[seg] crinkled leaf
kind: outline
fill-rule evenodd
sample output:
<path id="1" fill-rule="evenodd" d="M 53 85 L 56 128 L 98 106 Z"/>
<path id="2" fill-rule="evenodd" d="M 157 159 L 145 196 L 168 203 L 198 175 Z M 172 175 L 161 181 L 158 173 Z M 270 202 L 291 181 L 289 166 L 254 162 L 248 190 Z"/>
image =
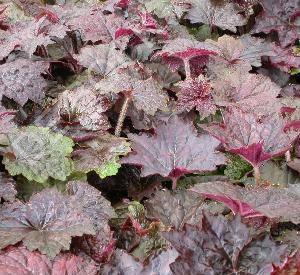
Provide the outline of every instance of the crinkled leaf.
<path id="1" fill-rule="evenodd" d="M 6 3 L 3 5 L 0 6 L 4 7 L 4 11 L 3 13 L 6 18 L 6 23 L 10 24 L 8 25 L 13 25 L 17 23 L 17 22 L 26 21 L 31 19 L 30 16 L 26 15 L 22 9 L 20 9 L 19 5 L 18 7 L 19 3 L 16 4 L 17 1 L 8 1 L 11 3 Z"/>
<path id="2" fill-rule="evenodd" d="M 241 218 L 237 216 L 231 221 L 226 220 L 222 215 L 216 216 L 212 216 L 204 214 L 201 227 L 186 224 L 182 231 L 174 231 L 163 233 L 164 237 L 171 242 L 171 243 L 179 253 L 179 257 L 170 266 L 174 274 L 231 274 L 239 271 L 242 273 L 255 274 L 259 271 L 270 271 L 272 268 L 272 262 L 280 263 L 280 258 L 284 251 L 284 247 L 277 246 L 268 239 L 262 242 L 251 239 L 249 229 L 241 222 Z M 251 265 L 246 261 L 250 250 L 256 253 L 258 246 L 261 250 L 260 252 L 264 257 L 253 253 Z M 273 253 L 266 255 L 270 250 L 278 253 Z"/>
<path id="3" fill-rule="evenodd" d="M 299 17 L 299 0 L 293 0 L 287 1 L 283 0 L 279 0 L 275 2 L 271 0 L 261 0 L 260 2 L 263 7 L 263 11 L 255 18 L 256 23 L 251 33 L 256 33 L 260 32 L 269 33 L 272 31 L 276 31 L 279 37 L 279 40 L 282 46 L 284 47 L 290 44 L 293 44 L 296 39 L 299 38 L 299 34 L 300 28 L 299 23 L 296 18 Z"/>
<path id="4" fill-rule="evenodd" d="M 273 45 L 273 50 L 275 54 L 269 58 L 272 65 L 278 68 L 283 71 L 290 73 L 293 68 L 299 68 L 300 66 L 300 55 L 296 53 L 296 51 L 291 47 L 283 49 L 280 47 Z"/>
<path id="5" fill-rule="evenodd" d="M 138 262 L 134 257 L 122 250 L 118 249 L 117 249 L 112 257 L 111 261 L 108 263 L 101 266 L 100 270 L 100 274 L 107 275 L 115 275 L 120 274 L 127 275 L 138 274 L 142 274 L 143 267 L 142 263 Z"/>
<path id="6" fill-rule="evenodd" d="M 37 249 L 51 258 L 53 258 L 62 250 L 68 250 L 69 248 L 72 236 L 80 236 L 84 234 L 94 234 L 93 225 L 89 218 L 83 212 L 79 201 L 75 201 L 71 196 L 63 195 L 55 189 L 46 189 L 34 195 L 26 205 L 19 202 L 8 204 L 1 208 L 0 227 L 0 247 L 3 248 L 10 244 L 14 244 L 20 241 L 31 251 Z"/>
<path id="7" fill-rule="evenodd" d="M 180 119 L 176 116 L 172 116 L 166 124 L 162 122 L 157 126 L 155 135 L 150 137 L 145 134 L 139 135 L 130 134 L 129 138 L 132 142 L 133 153 L 122 159 L 122 163 L 128 163 L 142 166 L 142 176 L 146 176 L 155 174 L 159 174 L 165 177 L 169 177 L 175 181 L 181 176 L 188 173 L 203 171 L 212 171 L 225 162 L 225 158 L 221 153 L 214 151 L 219 144 L 215 139 L 210 136 L 205 134 L 198 136 L 193 125 Z"/>
<path id="8" fill-rule="evenodd" d="M 212 95 L 217 105 L 222 106 L 236 106 L 246 111 L 254 111 L 259 115 L 272 113 L 273 112 L 279 111 L 279 103 L 276 98 L 279 95 L 281 88 L 274 83 L 266 76 L 248 73 L 241 69 L 233 70 L 227 69 L 223 71 L 219 71 L 217 77 L 212 82 Z"/>
<path id="9" fill-rule="evenodd" d="M 66 91 L 59 96 L 58 103 L 58 114 L 57 119 L 59 119 L 63 122 L 67 124 L 75 125 L 79 123 L 82 126 L 87 130 L 94 130 L 92 131 L 101 130 L 107 130 L 110 126 L 107 117 L 104 113 L 110 108 L 110 104 L 109 99 L 104 96 L 97 94 L 87 87 L 82 86 L 73 91 Z"/>
<path id="10" fill-rule="evenodd" d="M 147 259 L 147 263 L 148 261 L 149 263 L 145 268 L 142 274 L 145 275 L 151 274 L 162 275 L 171 275 L 173 274 L 171 270 L 170 269 L 169 265 L 174 262 L 178 255 L 177 251 L 174 249 L 170 248 L 166 250 L 162 249 L 157 251 Z"/>
<path id="11" fill-rule="evenodd" d="M 15 129 L 8 134 L 9 146 L 5 150 L 3 163 L 11 175 L 23 174 L 28 180 L 34 180 L 43 183 L 50 177 L 60 180 L 66 180 L 66 177 L 70 175 L 73 169 L 73 162 L 69 157 L 72 151 L 72 148 L 74 144 L 72 140 L 59 134 L 53 133 L 47 128 L 31 126 Z"/>
<path id="12" fill-rule="evenodd" d="M 212 114 L 216 113 L 216 107 L 211 94 L 211 87 L 210 85 L 203 75 L 199 75 L 198 78 L 194 79 L 189 78 L 179 84 L 179 91 L 177 94 L 178 98 L 177 105 L 178 110 L 184 110 L 191 111 L 194 107 L 199 111 L 201 118 L 205 118 Z"/>
<path id="13" fill-rule="evenodd" d="M 281 116 L 274 114 L 260 118 L 253 113 L 247 113 L 235 108 L 231 108 L 231 109 L 223 113 L 224 124 L 219 125 L 215 124 L 208 126 L 201 125 L 201 127 L 209 132 L 224 144 L 228 151 L 238 154 L 241 156 L 254 166 L 259 166 L 265 161 L 272 158 L 272 157 L 282 155 L 288 150 L 289 150 L 293 142 L 297 136 L 297 132 L 285 132 L 285 121 Z"/>
<path id="14" fill-rule="evenodd" d="M 199 211 L 203 202 L 202 200 L 196 197 L 191 193 L 185 190 L 181 190 L 175 193 L 168 190 L 162 190 L 155 193 L 155 195 L 145 202 L 145 205 L 147 213 L 147 217 L 159 219 L 163 224 L 169 226 L 173 226 L 177 229 L 180 229 L 185 223 L 194 224 L 194 217 L 196 212 Z"/>
<path id="15" fill-rule="evenodd" d="M 157 16 L 160 18 L 172 17 L 175 13 L 179 18 L 183 14 L 186 9 L 184 5 L 186 3 L 184 3 L 179 0 L 151 0 L 147 2 L 146 2 L 145 6 L 147 10 L 147 11 L 152 12 Z"/>
<path id="16" fill-rule="evenodd" d="M 252 66 L 259 67 L 261 66 L 261 56 L 274 56 L 275 54 L 271 44 L 266 42 L 262 39 L 250 36 L 249 34 L 246 34 L 237 39 L 231 36 L 224 35 L 219 38 L 217 42 L 210 40 L 206 40 L 205 42 L 213 45 L 217 47 L 219 55 L 230 63 L 235 63 L 239 60 L 245 60 L 249 62 Z"/>
<path id="17" fill-rule="evenodd" d="M 113 171 L 115 166 L 116 169 L 117 159 L 115 159 L 119 156 L 128 154 L 130 151 L 129 143 L 123 138 L 116 137 L 106 134 L 108 135 L 102 135 L 95 139 L 82 143 L 82 149 L 75 150 L 73 154 L 73 158 L 75 165 L 75 170 L 79 171 L 88 172 L 94 170 L 100 175 L 109 174 L 109 171 Z"/>
<path id="18" fill-rule="evenodd" d="M 101 80 L 97 84 L 97 89 L 99 89 L 102 94 L 112 93 L 127 92 L 131 92 L 134 103 L 137 109 L 142 110 L 147 114 L 154 115 L 158 109 L 163 110 L 167 109 L 167 95 L 163 92 L 160 84 L 152 77 L 146 79 L 142 79 L 141 75 L 136 71 L 127 70 L 125 71 L 121 71 Z"/>
<path id="19" fill-rule="evenodd" d="M 225 203 L 234 213 L 238 213 L 243 216 L 250 217 L 260 216 L 264 215 L 270 218 L 279 218 L 284 221 L 291 221 L 297 224 L 300 220 L 299 216 L 300 212 L 300 202 L 299 197 L 290 190 L 286 188 L 262 187 L 257 187 L 249 190 L 245 188 L 233 185 L 234 184 L 223 182 L 211 182 L 209 183 L 201 183 L 193 186 L 190 190 L 215 200 Z"/>
<path id="20" fill-rule="evenodd" d="M 107 262 L 113 252 L 115 248 L 116 240 L 112 238 L 113 232 L 111 232 L 108 225 L 98 230 L 97 230 L 95 235 L 84 235 L 81 237 L 76 237 L 73 239 L 72 246 L 77 251 L 83 252 L 89 256 L 95 261 L 99 263 Z"/>
<path id="21" fill-rule="evenodd" d="M 116 215 L 109 201 L 105 199 L 97 189 L 85 182 L 79 181 L 70 181 L 67 186 L 67 191 L 69 195 L 75 196 L 76 200 L 81 203 L 85 214 L 87 214 L 94 223 L 95 227 L 100 230 L 101 228 L 106 226 L 108 220 Z"/>
<path id="22" fill-rule="evenodd" d="M 95 72 L 101 75 L 101 76 L 105 76 L 111 73 L 120 66 L 125 64 L 128 60 L 125 55 L 122 54 L 122 51 L 116 50 L 114 44 L 100 44 L 102 45 L 91 46 L 87 46 L 82 49 L 79 55 L 75 57 L 81 65 L 86 67 L 90 70 Z"/>
<path id="23" fill-rule="evenodd" d="M 246 22 L 245 18 L 242 15 L 238 14 L 238 10 L 236 9 L 234 4 L 230 2 L 220 3 L 222 4 L 216 4 L 211 0 L 190 0 L 191 6 L 186 17 L 192 23 L 203 23 L 208 25 L 211 27 L 216 26 L 222 28 L 220 29 L 229 30 L 236 33 L 236 26 L 243 26 Z"/>
<path id="24" fill-rule="evenodd" d="M 23 247 L 24 246 L 16 247 L 11 246 L 4 250 L 0 254 L 0 274 L 16 274 L 20 275 L 37 274 L 50 275 L 51 273 L 52 265 L 48 258 L 38 252 L 32 252 Z"/>
<path id="25" fill-rule="evenodd" d="M 77 7 L 73 5 L 67 5 L 60 7 L 55 7 L 57 13 L 62 21 L 72 30 L 78 30 L 82 33 L 83 40 L 95 42 L 100 41 L 107 43 L 114 39 L 114 33 L 111 28 L 111 24 L 109 22 L 109 17 L 106 17 L 100 7 L 95 5 L 94 6 L 88 5 L 81 5 L 81 7 Z"/>
<path id="26" fill-rule="evenodd" d="M 16 185 L 14 179 L 5 173 L 1 171 L 0 176 L 0 199 L 2 198 L 6 201 L 10 201 L 10 202 L 14 201 L 17 194 L 17 191 L 15 185 Z"/>
<path id="27" fill-rule="evenodd" d="M 61 254 L 56 257 L 54 261 L 51 275 L 71 274 L 86 275 L 94 275 L 98 274 L 98 269 L 95 263 L 92 261 L 82 256 L 78 256 L 71 254 Z"/>
<path id="28" fill-rule="evenodd" d="M 28 59 L 19 58 L 20 59 L 0 65 L 0 91 L 1 97 L 4 95 L 9 98 L 13 99 L 19 104 L 23 106 L 27 101 L 29 99 L 37 103 L 41 103 L 44 98 L 47 85 L 46 80 L 40 75 L 48 68 L 49 64 L 46 62 L 36 61 L 32 61 Z"/>
<path id="29" fill-rule="evenodd" d="M 43 16 L 38 20 L 33 20 L 23 21 L 13 26 L 9 33 L 6 38 L 0 43 L 12 50 L 15 48 L 19 48 L 26 52 L 31 56 L 33 55 L 36 50 L 37 46 L 46 46 L 55 43 L 52 39 L 54 36 L 63 39 L 69 29 L 65 26 L 59 23 L 60 22 L 55 23 L 51 22 L 47 19 L 47 16 Z"/>

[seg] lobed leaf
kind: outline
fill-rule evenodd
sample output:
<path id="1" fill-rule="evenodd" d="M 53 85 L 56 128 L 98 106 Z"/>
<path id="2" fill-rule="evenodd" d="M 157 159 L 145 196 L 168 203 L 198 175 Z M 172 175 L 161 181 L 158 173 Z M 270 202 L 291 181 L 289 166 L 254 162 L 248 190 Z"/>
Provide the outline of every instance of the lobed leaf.
<path id="1" fill-rule="evenodd" d="M 47 254 L 49 258 L 53 258 L 62 250 L 68 250 L 69 248 L 72 236 L 81 236 L 84 234 L 94 234 L 93 225 L 89 218 L 84 214 L 80 203 L 75 201 L 72 197 L 62 194 L 55 189 L 46 189 L 32 196 L 27 204 L 19 202 L 4 205 L 1 209 L 0 228 L 0 247 L 2 249 L 11 244 L 15 244 L 20 241 L 31 251 L 38 249 L 42 254 Z"/>
<path id="2" fill-rule="evenodd" d="M 285 188 L 263 187 L 257 187 L 249 190 L 245 188 L 233 185 L 234 184 L 223 182 L 212 182 L 208 183 L 201 183 L 193 186 L 190 190 L 212 199 L 225 203 L 232 211 L 246 217 L 266 216 L 270 218 L 276 218 L 285 221 L 291 221 L 295 223 L 299 223 L 299 207 L 300 203 L 299 196 L 295 194 L 291 189 Z"/>
<path id="3" fill-rule="evenodd" d="M 129 138 L 132 142 L 132 148 L 134 152 L 122 159 L 121 163 L 128 163 L 142 166 L 142 176 L 147 176 L 155 174 L 159 174 L 165 177 L 169 177 L 176 182 L 179 177 L 185 174 L 202 171 L 212 171 L 216 169 L 218 165 L 222 165 L 226 160 L 223 154 L 215 151 L 219 143 L 215 139 L 208 135 L 203 134 L 198 136 L 193 125 L 182 120 L 176 116 L 172 116 L 166 124 L 162 122 L 156 126 L 156 135 L 148 137 L 146 134 L 138 135 L 129 134 Z"/>
<path id="4" fill-rule="evenodd" d="M 29 180 L 34 180 L 41 183 L 45 182 L 50 177 L 60 180 L 65 180 L 71 173 L 73 169 L 73 163 L 70 157 L 72 150 L 74 144 L 72 140 L 59 134 L 53 133 L 47 128 L 31 126 L 11 130 L 8 135 L 9 145 L 5 150 L 3 162 L 11 175 L 17 175 L 22 174 Z"/>
<path id="5" fill-rule="evenodd" d="M 254 112 L 248 113 L 236 108 L 232 108 L 223 113 L 224 124 L 219 125 L 215 124 L 207 126 L 201 125 L 202 127 L 222 142 L 228 151 L 234 153 L 238 154 L 249 162 L 253 166 L 260 166 L 263 162 L 276 156 L 280 156 L 290 149 L 292 144 L 298 135 L 296 132 L 285 132 L 286 121 L 281 116 L 274 114 L 260 118 Z"/>

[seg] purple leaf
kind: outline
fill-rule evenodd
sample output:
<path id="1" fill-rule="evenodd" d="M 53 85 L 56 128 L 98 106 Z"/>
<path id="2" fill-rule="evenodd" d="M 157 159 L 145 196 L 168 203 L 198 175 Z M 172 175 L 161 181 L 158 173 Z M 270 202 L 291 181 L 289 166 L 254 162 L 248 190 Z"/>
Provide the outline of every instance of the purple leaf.
<path id="1" fill-rule="evenodd" d="M 231 106 L 238 107 L 247 112 L 255 111 L 259 115 L 263 115 L 275 112 L 279 112 L 280 106 L 276 97 L 279 95 L 281 88 L 271 81 L 270 78 L 260 75 L 252 74 L 244 71 L 243 68 L 238 67 L 236 70 L 226 69 L 218 71 L 216 78 L 211 82 L 212 88 L 212 94 L 216 104 L 220 106 Z"/>
<path id="2" fill-rule="evenodd" d="M 177 108 L 181 111 L 185 110 L 189 111 L 196 107 L 196 110 L 199 111 L 201 118 L 205 118 L 212 114 L 216 113 L 216 107 L 211 94 L 211 87 L 207 80 L 203 75 L 199 75 L 198 78 L 194 79 L 189 78 L 179 84 L 179 92 L 177 93 L 178 99 L 177 104 Z"/>
<path id="3" fill-rule="evenodd" d="M 186 224 L 182 231 L 171 231 L 162 234 L 174 247 L 179 253 L 179 257 L 170 266 L 173 274 L 231 274 L 235 272 L 244 272 L 248 274 L 257 274 L 262 271 L 268 271 L 272 270 L 272 262 L 281 263 L 280 257 L 284 254 L 285 246 L 276 246 L 267 236 L 263 241 L 250 238 L 250 232 L 246 225 L 242 224 L 239 215 L 230 221 L 221 215 L 215 217 L 204 213 L 201 227 Z M 264 275 L 269 273 L 260 273 Z M 250 262 L 249 257 L 252 257 Z"/>
<path id="4" fill-rule="evenodd" d="M 224 124 L 213 124 L 209 126 L 200 125 L 202 127 L 222 142 L 228 151 L 239 154 L 241 156 L 254 166 L 260 166 L 263 162 L 276 156 L 280 156 L 290 149 L 298 134 L 295 132 L 285 132 L 286 121 L 281 116 L 274 114 L 260 118 L 253 113 L 247 113 L 236 108 L 232 108 L 223 113 Z"/>
<path id="5" fill-rule="evenodd" d="M 40 104 L 44 98 L 47 85 L 46 80 L 40 75 L 48 68 L 49 64 L 46 62 L 37 61 L 33 61 L 26 59 L 17 59 L 14 61 L 8 62 L 0 66 L 0 93 L 1 97 L 4 95 L 14 100 L 19 104 L 23 106 L 27 101 L 29 99 L 35 102 Z"/>
<path id="6" fill-rule="evenodd" d="M 176 116 L 172 116 L 166 124 L 162 122 L 157 126 L 155 135 L 150 137 L 145 134 L 139 135 L 130 134 L 129 137 L 132 142 L 133 153 L 122 159 L 122 163 L 128 163 L 142 166 L 142 176 L 146 176 L 156 174 L 171 178 L 175 184 L 178 178 L 185 174 L 202 171 L 212 171 L 216 169 L 218 165 L 224 164 L 226 160 L 222 153 L 214 151 L 219 144 L 215 139 L 208 135 L 202 135 L 198 136 L 193 125 L 183 121 Z"/>
<path id="7" fill-rule="evenodd" d="M 71 274 L 86 275 L 94 275 L 98 274 L 98 269 L 96 264 L 92 261 L 88 259 L 81 256 L 77 256 L 72 254 L 60 254 L 54 259 L 51 275 Z"/>
<path id="8" fill-rule="evenodd" d="M 271 0 L 260 0 L 263 10 L 255 19 L 256 23 L 251 33 L 258 33 L 260 32 L 269 33 L 275 30 L 278 34 L 280 43 L 284 47 L 294 43 L 297 38 L 299 38 L 299 30 L 300 28 L 297 22 L 297 17 L 299 17 L 299 0 L 293 0 L 287 1 L 283 0 L 279 0 L 275 2 Z"/>
<path id="9" fill-rule="evenodd" d="M 0 252 L 0 274 L 6 275 L 7 274 L 16 274 L 20 275 L 37 274 L 50 275 L 51 271 L 52 265 L 48 258 L 38 252 L 32 252 L 23 247 L 24 246 L 16 247 L 11 246 L 4 250 Z"/>
<path id="10" fill-rule="evenodd" d="M 245 217 L 258 217 L 263 215 L 272 218 L 280 219 L 283 221 L 291 221 L 296 224 L 300 222 L 299 213 L 300 215 L 300 201 L 298 196 L 293 193 L 293 191 L 286 188 L 262 187 L 257 187 L 249 190 L 245 188 L 234 185 L 230 183 L 222 182 L 212 182 L 208 183 L 201 183 L 196 185 L 189 190 L 198 193 L 211 199 L 225 203 L 235 214 L 239 214 Z"/>
<path id="11" fill-rule="evenodd" d="M 46 189 L 32 196 L 27 204 L 19 202 L 11 204 L 7 204 L 1 209 L 0 226 L 0 247 L 3 248 L 10 244 L 14 244 L 20 241 L 31 251 L 37 249 L 51 258 L 54 258 L 62 249 L 67 250 L 70 244 L 72 236 L 80 236 L 84 234 L 94 234 L 93 226 L 91 221 L 83 212 L 80 202 L 76 202 L 72 197 L 62 194 L 55 189 Z"/>
<path id="12" fill-rule="evenodd" d="M 3 172 L 1 172 L 0 175 L 0 199 L 2 198 L 6 201 L 14 202 L 12 201 L 14 201 L 17 194 L 17 191 L 15 186 L 16 184 L 13 178 Z"/>

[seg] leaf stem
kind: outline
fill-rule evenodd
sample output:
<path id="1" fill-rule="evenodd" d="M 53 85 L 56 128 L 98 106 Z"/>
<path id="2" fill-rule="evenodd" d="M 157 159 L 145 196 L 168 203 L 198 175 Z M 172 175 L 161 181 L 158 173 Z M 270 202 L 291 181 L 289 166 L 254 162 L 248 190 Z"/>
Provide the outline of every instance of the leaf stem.
<path id="1" fill-rule="evenodd" d="M 186 79 L 191 78 L 191 71 L 190 66 L 189 59 L 186 59 L 185 57 L 184 62 L 184 66 L 186 75 Z"/>
<path id="2" fill-rule="evenodd" d="M 260 183 L 260 173 L 259 166 L 255 166 L 253 167 L 254 171 L 255 183 L 257 187 Z"/>
<path id="3" fill-rule="evenodd" d="M 172 178 L 172 190 L 176 190 L 177 184 L 177 178 L 173 177 L 175 178 Z"/>
<path id="4" fill-rule="evenodd" d="M 126 115 L 131 98 L 130 96 L 125 95 L 125 99 L 122 106 L 121 112 L 120 112 L 117 124 L 115 131 L 115 136 L 119 137 L 121 133 L 122 128 Z"/>
<path id="5" fill-rule="evenodd" d="M 289 149 L 285 154 L 285 156 L 286 162 L 290 162 L 291 160 L 291 153 Z"/>

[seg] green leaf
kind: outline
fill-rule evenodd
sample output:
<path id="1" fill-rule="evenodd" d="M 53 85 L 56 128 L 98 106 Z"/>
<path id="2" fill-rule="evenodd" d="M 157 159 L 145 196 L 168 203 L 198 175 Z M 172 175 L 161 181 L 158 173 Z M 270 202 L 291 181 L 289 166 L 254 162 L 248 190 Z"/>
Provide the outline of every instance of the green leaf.
<path id="1" fill-rule="evenodd" d="M 24 11 L 14 3 L 11 0 L 11 3 L 7 4 L 5 4 L 6 8 L 4 12 L 4 14 L 6 17 L 8 22 L 13 25 L 19 22 L 27 21 L 28 20 L 33 19 L 30 17 L 25 15 Z"/>
<path id="2" fill-rule="evenodd" d="M 64 181 L 71 173 L 73 169 L 73 163 L 70 157 L 74 143 L 71 139 L 60 134 L 51 132 L 49 128 L 30 126 L 18 129 L 14 129 L 8 134 L 9 144 L 5 151 L 3 162 L 6 168 L 12 176 L 21 174 L 31 181 L 36 181 L 40 183 L 44 183 L 51 177 L 58 180 Z"/>
<path id="3" fill-rule="evenodd" d="M 95 169 L 95 171 L 99 174 L 100 178 L 104 179 L 105 178 L 109 176 L 112 176 L 117 174 L 119 169 L 121 166 L 118 162 L 119 158 L 117 156 L 116 158 L 106 163 L 106 164 L 99 168 Z"/>
<path id="4" fill-rule="evenodd" d="M 169 0 L 153 0 L 145 4 L 146 8 L 148 12 L 154 12 L 159 18 L 163 18 L 171 16 L 173 13 L 173 8 Z"/>
<path id="5" fill-rule="evenodd" d="M 300 73 L 300 68 L 295 68 L 291 70 L 291 75 L 295 75 Z"/>
<path id="6" fill-rule="evenodd" d="M 227 153 L 226 156 L 228 157 L 229 161 L 227 166 L 225 170 L 224 171 L 224 175 L 228 177 L 231 180 L 242 180 L 245 178 L 246 174 L 252 170 L 252 166 L 247 162 L 237 155 Z"/>

